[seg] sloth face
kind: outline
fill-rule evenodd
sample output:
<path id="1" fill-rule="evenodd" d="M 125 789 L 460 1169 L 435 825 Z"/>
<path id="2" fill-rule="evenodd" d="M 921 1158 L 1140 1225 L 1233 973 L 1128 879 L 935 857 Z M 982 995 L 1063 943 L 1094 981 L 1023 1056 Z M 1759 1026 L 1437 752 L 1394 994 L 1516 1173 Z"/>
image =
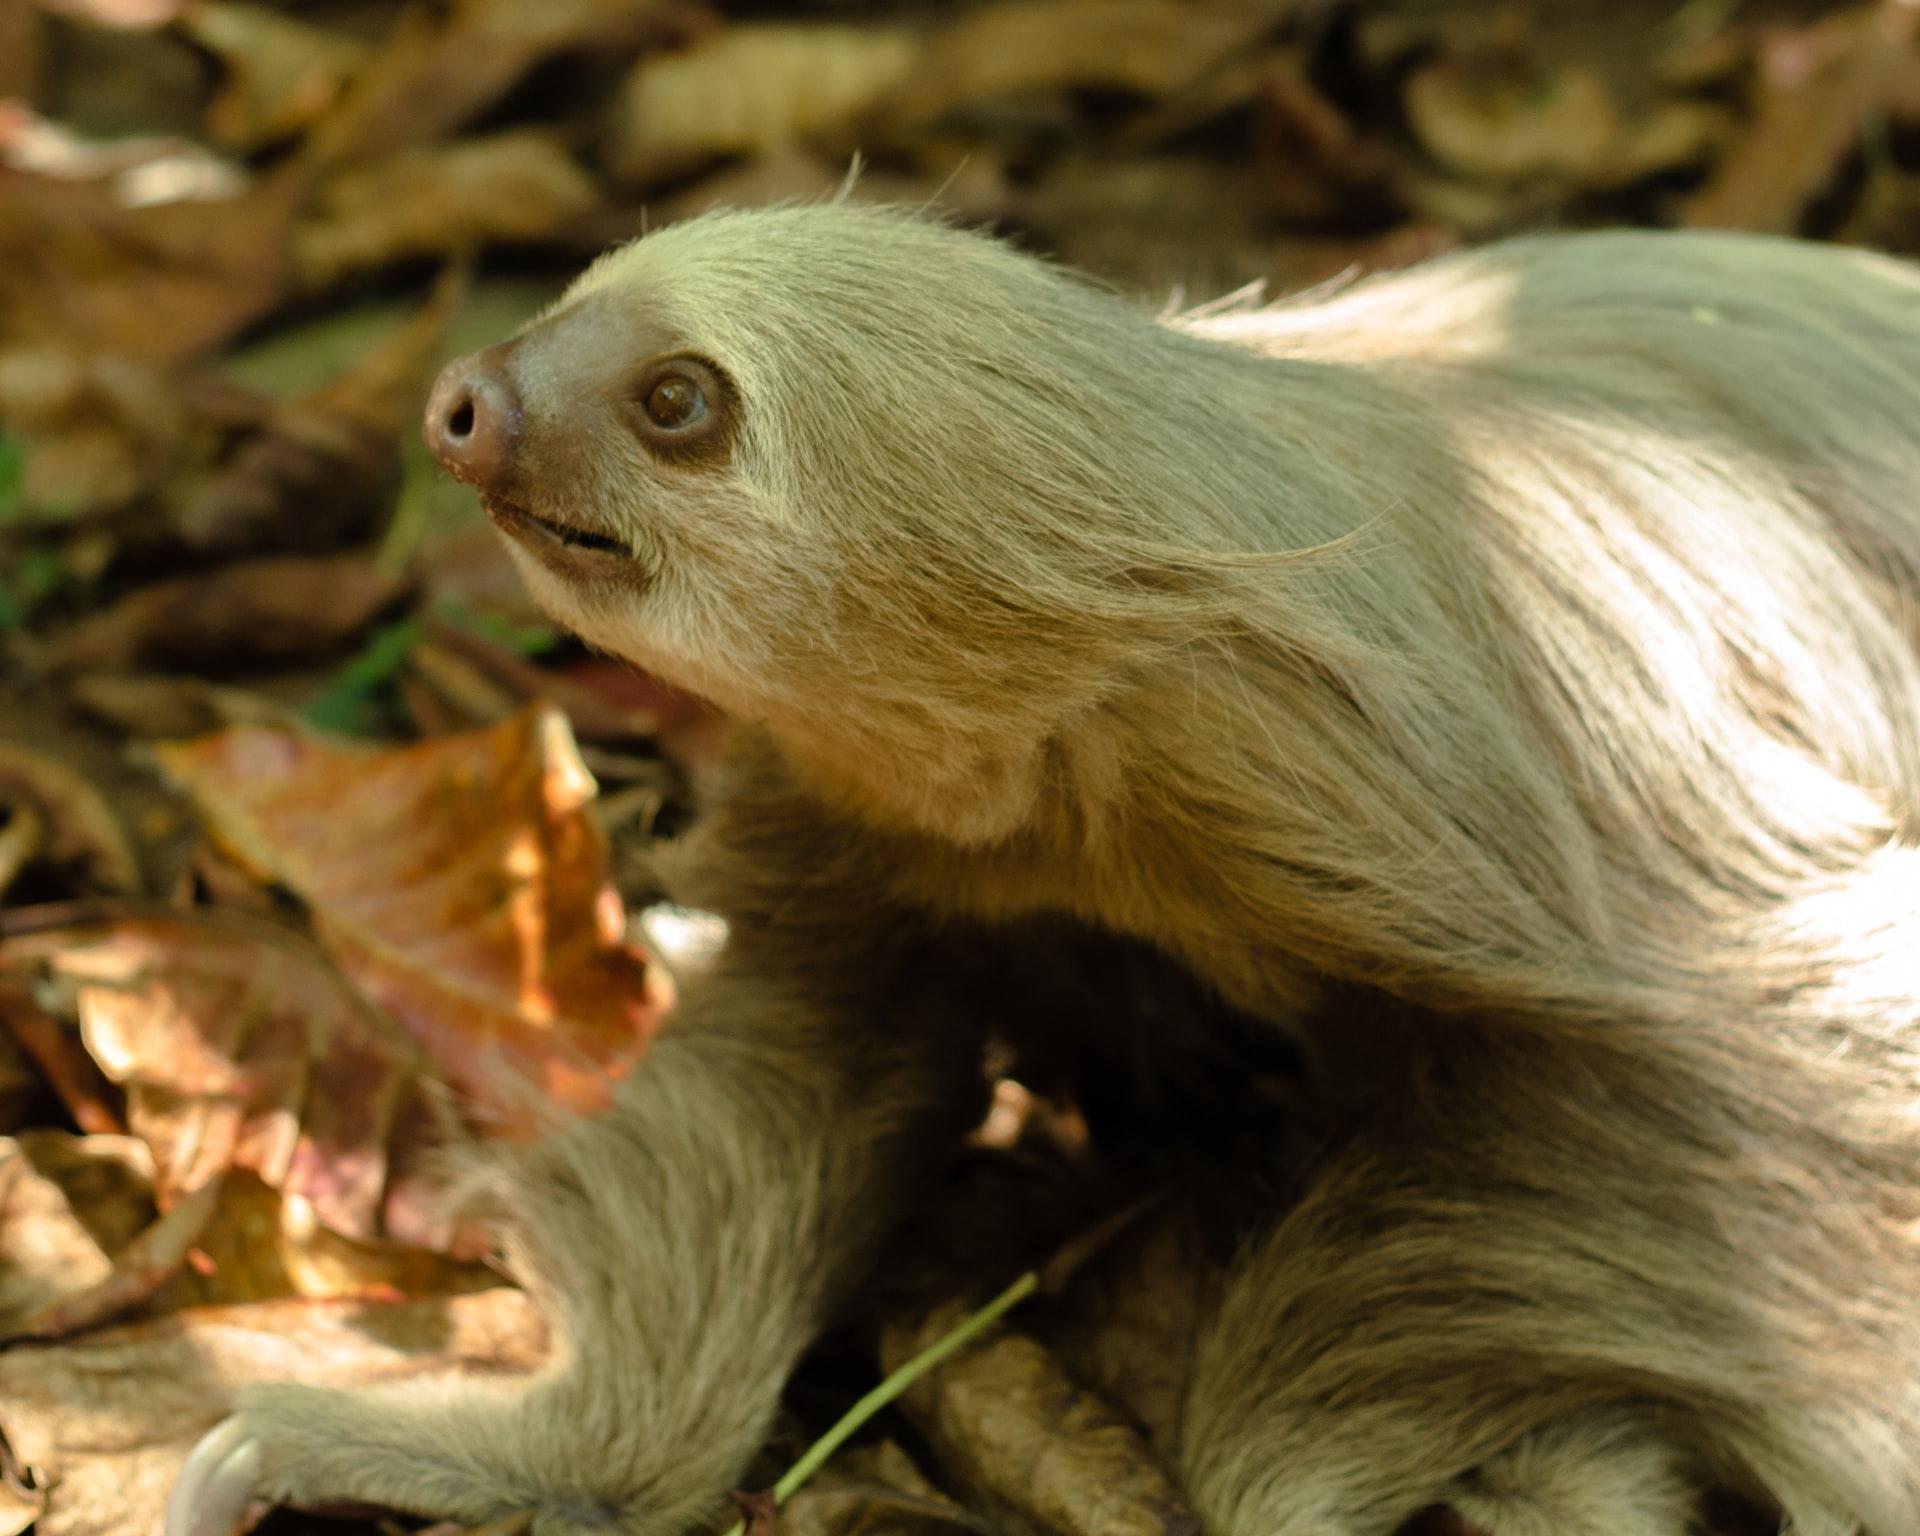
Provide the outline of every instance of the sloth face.
<path id="1" fill-rule="evenodd" d="M 763 603 L 771 588 L 751 568 L 768 554 L 764 515 L 736 467 L 747 406 L 728 366 L 658 308 L 617 291 L 571 293 L 512 339 L 449 364 L 435 385 L 422 428 L 428 445 L 449 473 L 474 486 L 541 606 L 590 641 L 702 692 L 738 693 L 726 680 L 741 671 L 737 617 Z"/>
<path id="2" fill-rule="evenodd" d="M 1150 314 L 1001 244 L 920 218 L 835 205 L 706 216 L 606 255 L 548 312 L 508 341 L 448 366 L 428 408 L 425 437 L 448 471 L 476 487 L 541 603 L 584 637 L 740 714 L 933 714 L 959 731 L 1017 718 L 1026 731 L 1099 688 L 1133 645 L 1191 632 L 1156 616 L 1194 583 L 1180 540 L 1231 543 L 1207 525 L 1251 471 L 1234 371 L 1247 356 L 1158 325 Z"/>

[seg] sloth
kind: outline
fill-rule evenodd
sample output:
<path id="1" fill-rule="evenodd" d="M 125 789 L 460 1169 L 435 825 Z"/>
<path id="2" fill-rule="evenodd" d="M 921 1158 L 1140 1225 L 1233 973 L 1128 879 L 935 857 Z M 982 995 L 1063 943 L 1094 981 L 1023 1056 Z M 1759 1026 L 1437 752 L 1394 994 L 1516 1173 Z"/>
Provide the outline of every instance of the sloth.
<path id="1" fill-rule="evenodd" d="M 1238 1248 L 1193 1359 L 1173 1466 L 1216 1536 L 1386 1536 L 1435 1505 L 1490 1536 L 1684 1536 L 1708 1490 L 1734 1490 L 1804 1536 L 1920 1533 L 1920 275 L 1888 258 L 1749 236 L 1636 232 L 1529 236 L 1271 306 L 1158 314 L 997 241 L 907 212 L 831 204 L 705 215 L 605 255 L 535 323 L 442 374 L 425 425 L 441 463 L 476 488 L 539 602 L 583 638 L 710 702 L 733 723 L 698 817 L 662 859 L 674 899 L 724 916 L 728 940 L 608 1114 L 567 1123 L 475 1175 L 557 1340 L 550 1365 L 528 1381 L 252 1388 L 191 1458 L 171 1506 L 175 1536 L 222 1532 L 250 1499 L 368 1502 L 471 1522 L 531 1510 L 535 1532 L 668 1536 L 709 1519 L 766 1434 L 794 1362 L 857 1287 L 955 1136 L 979 1077 L 968 1009 L 903 1012 L 956 936 L 1015 952 L 1065 924 L 1158 954 L 1235 1014 L 1296 1040 L 1313 1077 L 1360 1106 L 1303 1195 Z M 1154 1050 L 1089 1032 L 1084 1051 Z"/>

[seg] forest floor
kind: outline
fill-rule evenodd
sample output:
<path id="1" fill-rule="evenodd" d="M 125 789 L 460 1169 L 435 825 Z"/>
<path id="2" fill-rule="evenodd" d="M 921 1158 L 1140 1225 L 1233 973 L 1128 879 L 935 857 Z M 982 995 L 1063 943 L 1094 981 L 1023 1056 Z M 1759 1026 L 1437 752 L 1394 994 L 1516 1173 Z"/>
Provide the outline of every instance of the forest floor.
<path id="1" fill-rule="evenodd" d="M 702 707 L 577 647 L 533 610 L 469 493 L 435 470 L 415 430 L 428 383 L 443 360 L 502 337 L 552 299 L 594 251 L 706 208 L 834 194 L 933 206 L 1164 304 L 1330 282 L 1517 231 L 1616 224 L 1733 227 L 1920 252 L 1920 7 L 1904 3 L 1440 3 L 1436 0 L 1009 0 L 986 6 L 635 0 L 313 0 L 294 9 L 216 0 L 0 0 L 0 1536 L 151 1532 L 186 1449 L 253 1379 L 368 1381 L 421 1370 L 521 1368 L 540 1358 L 541 1323 L 432 1189 L 430 1153 L 451 1138 L 524 1134 L 526 1088 L 587 1114 L 642 1056 L 689 928 L 650 908 L 647 843 L 686 814 L 686 771 L 712 737 Z M 787 1530 L 1167 1532 L 1185 1519 L 1157 1459 L 1175 1430 L 1187 1339 L 1208 1278 L 1204 1246 L 1182 1222 L 1146 1220 L 1078 1263 L 1050 1296 L 880 1420 L 778 1517 Z M 828 1342 L 797 1379 L 762 1485 L 902 1348 L 948 1318 L 941 1296 L 1028 1262 L 1100 1200 L 1102 1161 L 1072 1109 L 1007 1078 L 952 1192 L 945 1266 L 903 1260 L 873 1318 Z M 1017 1233 L 952 1211 L 1033 1211 Z"/>

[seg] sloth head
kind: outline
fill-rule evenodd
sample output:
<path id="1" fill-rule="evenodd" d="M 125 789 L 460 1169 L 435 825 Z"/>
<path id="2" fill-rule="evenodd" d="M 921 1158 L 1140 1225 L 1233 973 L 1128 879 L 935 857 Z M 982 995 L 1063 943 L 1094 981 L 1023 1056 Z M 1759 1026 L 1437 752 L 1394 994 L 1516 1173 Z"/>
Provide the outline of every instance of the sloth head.
<path id="1" fill-rule="evenodd" d="M 476 486 L 541 600 L 588 639 L 745 713 L 814 695 L 838 710 L 914 694 L 956 706 L 1028 682 L 1070 691 L 1081 664 L 1110 665 L 1115 621 L 1143 639 L 1195 584 L 1199 556 L 1232 546 L 1249 476 L 1247 408 L 1232 385 L 1247 358 L 1156 323 L 1152 314 L 988 239 L 898 212 L 830 205 L 708 215 L 605 255 L 546 313 L 509 341 L 448 366 L 428 407 L 426 437 L 446 468 Z"/>
<path id="2" fill-rule="evenodd" d="M 1289 412 L 1274 391 L 1288 366 L 1162 323 L 1153 313 L 997 242 L 909 214 L 837 204 L 709 215 L 662 231 L 604 256 L 547 312 L 510 340 L 448 366 L 427 409 L 426 438 L 446 468 L 476 487 L 543 606 L 587 640 L 841 763 L 845 777 L 908 778 L 909 820 L 955 791 L 1004 780 L 1005 814 L 982 811 L 976 833 L 1006 826 L 1050 738 L 1158 657 L 1186 656 L 1210 628 L 1245 621 L 1247 554 L 1316 543 L 1342 531 L 1328 496 L 1310 486 L 1334 456 L 1288 438 Z M 1283 533 L 1270 520 L 1280 491 L 1292 508 Z"/>

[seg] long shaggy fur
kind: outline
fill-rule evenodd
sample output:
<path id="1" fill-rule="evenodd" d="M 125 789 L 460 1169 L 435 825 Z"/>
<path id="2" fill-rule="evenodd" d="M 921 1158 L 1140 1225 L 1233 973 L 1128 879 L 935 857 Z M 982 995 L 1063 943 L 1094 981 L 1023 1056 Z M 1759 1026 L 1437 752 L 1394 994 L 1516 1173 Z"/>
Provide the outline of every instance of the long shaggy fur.
<path id="1" fill-rule="evenodd" d="M 1030 918 L 1065 916 L 1164 949 L 1237 1008 L 1301 1032 L 1321 1071 L 1374 1106 L 1305 1201 L 1241 1259 L 1198 1362 L 1180 1469 L 1219 1536 L 1385 1536 L 1419 1508 L 1446 1502 L 1499 1536 L 1682 1536 L 1708 1483 L 1772 1503 L 1802 1536 L 1912 1536 L 1920 1510 L 1920 279 L 1891 260 L 1744 237 L 1623 233 L 1519 240 L 1299 303 L 1168 322 L 995 243 L 914 218 L 841 206 L 705 217 L 607 256 L 502 355 L 528 420 L 517 500 L 617 534 L 633 551 L 633 579 L 582 585 L 525 559 L 534 592 L 583 635 L 717 701 L 743 724 L 718 800 L 678 854 L 686 897 L 730 918 L 729 952 L 608 1118 L 570 1128 L 495 1179 L 520 1260 L 569 1340 L 541 1383 L 492 1397 L 340 1398 L 278 1388 L 245 1404 L 276 1494 L 365 1497 L 472 1519 L 531 1504 L 545 1533 L 607 1527 L 666 1536 L 709 1507 L 757 1443 L 796 1353 L 851 1284 L 959 1114 L 967 1020 L 897 1028 L 889 1008 L 940 935 L 964 924 L 1018 944 Z M 724 464 L 660 461 L 629 430 L 622 383 L 646 356 L 683 349 L 732 380 L 739 424 Z"/>

